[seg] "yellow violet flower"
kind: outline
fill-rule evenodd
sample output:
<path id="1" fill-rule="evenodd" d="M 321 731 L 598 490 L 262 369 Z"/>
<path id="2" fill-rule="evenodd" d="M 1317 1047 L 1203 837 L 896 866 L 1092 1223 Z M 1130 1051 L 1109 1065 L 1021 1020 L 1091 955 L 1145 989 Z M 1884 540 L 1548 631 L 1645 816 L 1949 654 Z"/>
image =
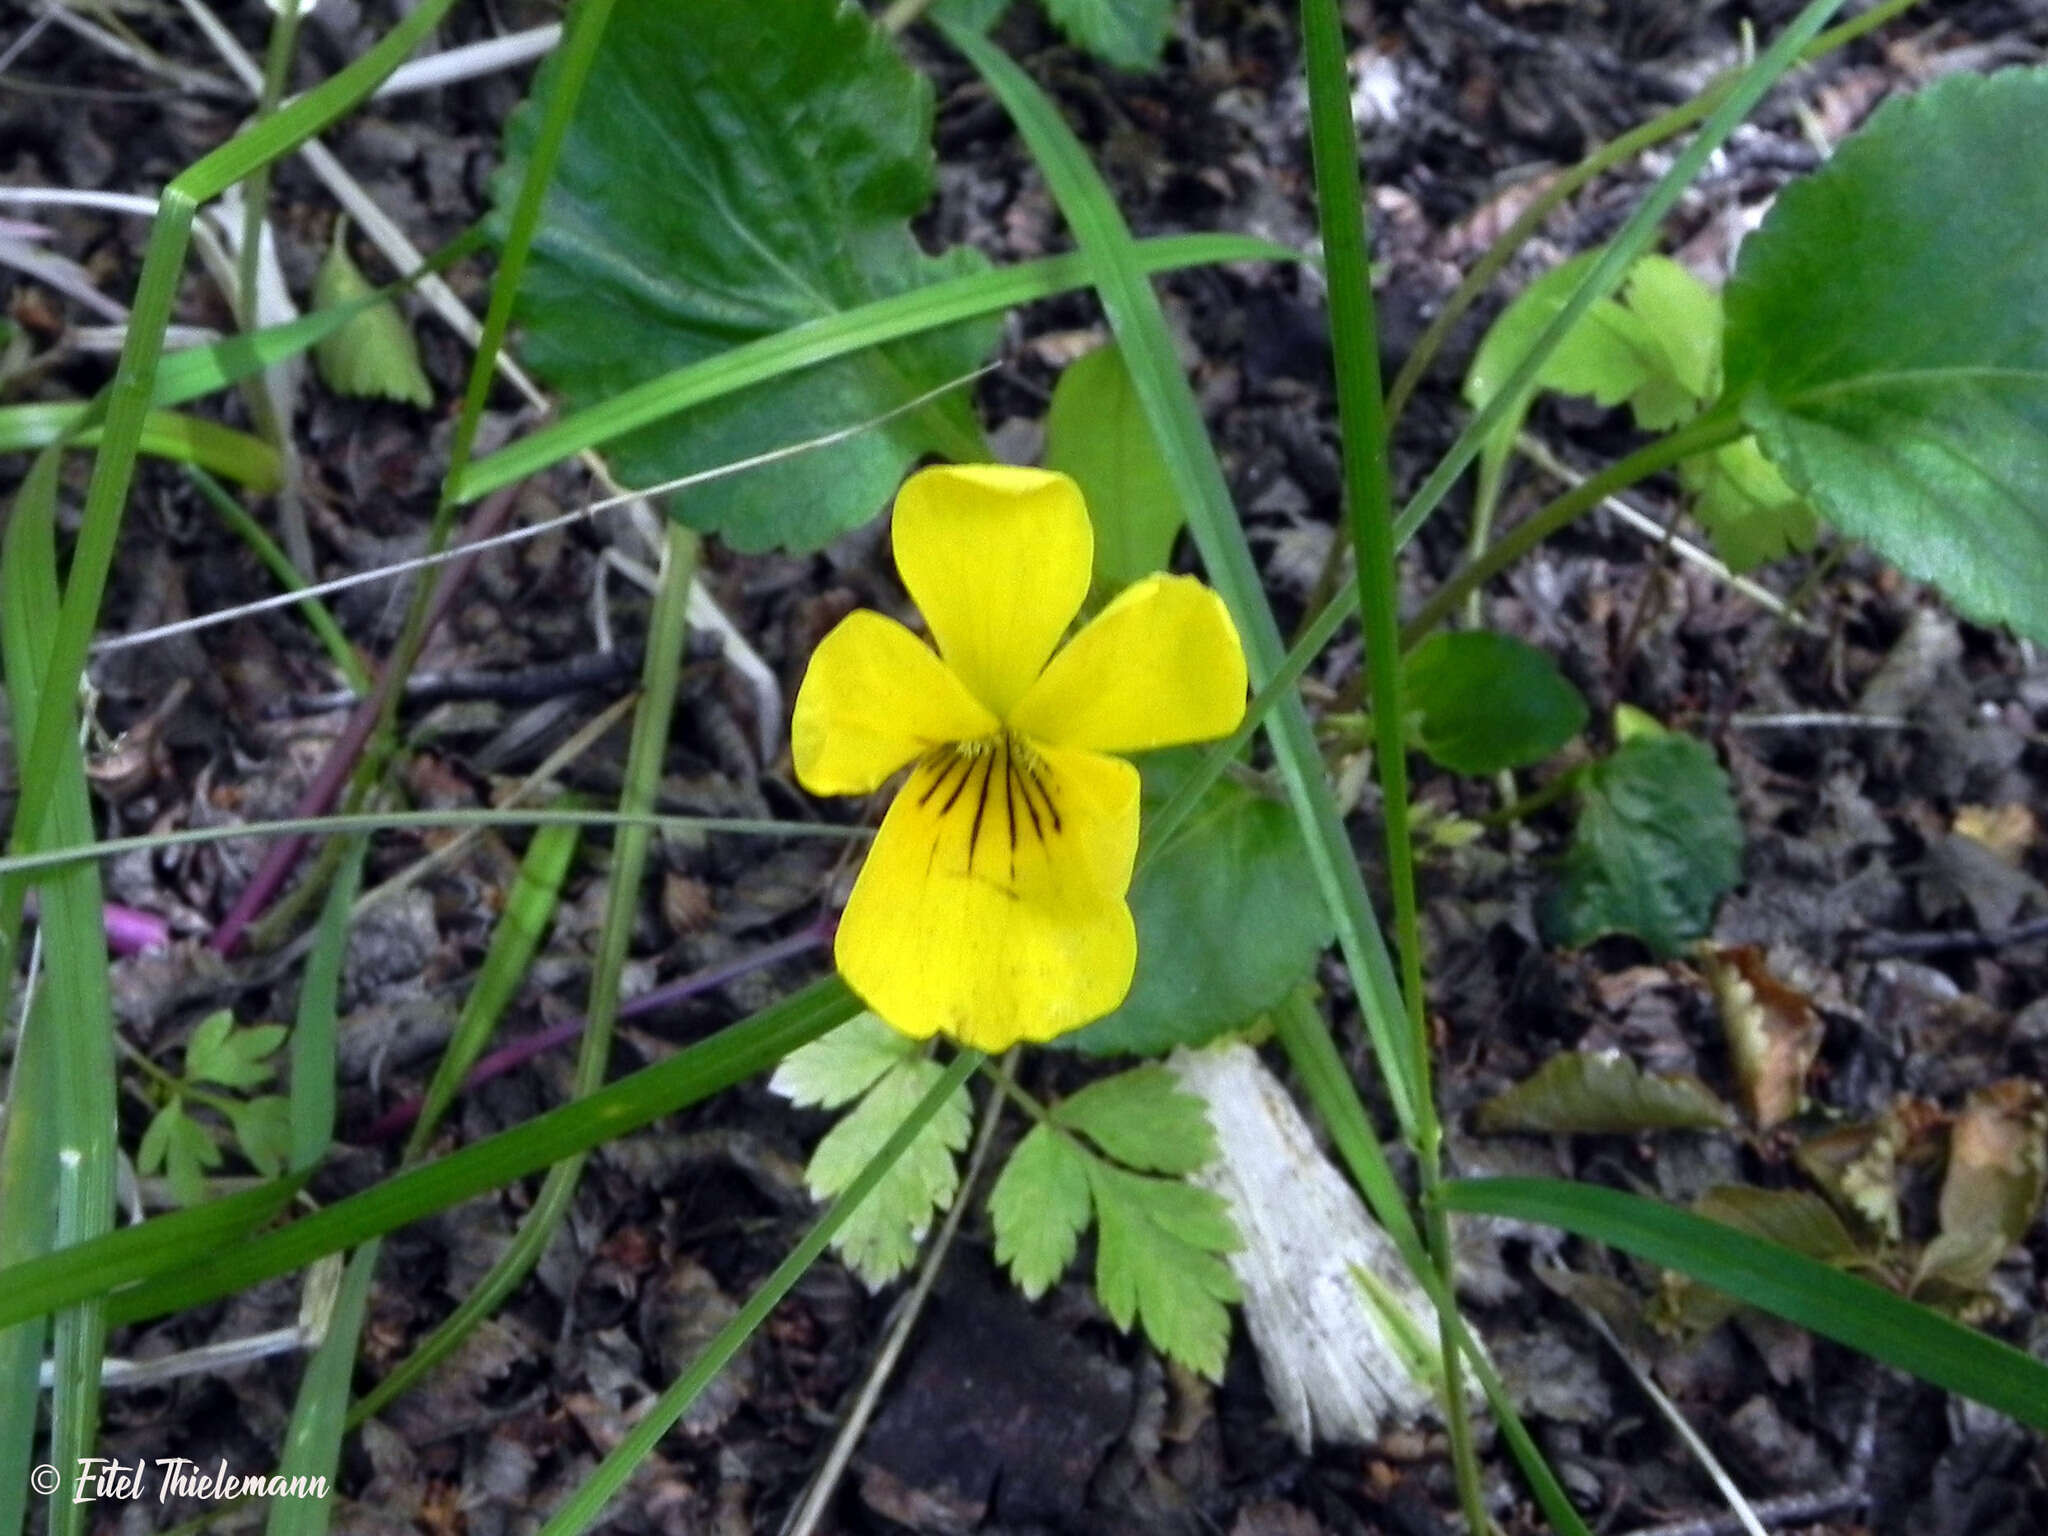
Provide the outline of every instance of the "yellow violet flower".
<path id="1" fill-rule="evenodd" d="M 817 795 L 869 794 L 907 764 L 911 770 L 878 831 L 838 927 L 834 957 L 847 982 L 882 1019 L 915 1038 L 942 1033 L 987 1052 L 1048 1039 L 1108 1014 L 1128 995 L 1136 962 L 1136 934 L 1127 899 L 1139 834 L 1139 773 L 1117 755 L 1218 737 L 1232 731 L 1244 715 L 1247 667 L 1227 608 L 1193 578 L 1160 574 L 1134 583 L 1059 649 L 1089 587 L 1094 538 L 1080 491 L 1064 474 L 986 464 L 927 468 L 904 483 L 895 506 L 893 537 L 898 571 L 929 625 L 938 653 L 897 621 L 865 609 L 845 617 L 815 651 L 793 710 L 793 761 L 799 782 Z"/>

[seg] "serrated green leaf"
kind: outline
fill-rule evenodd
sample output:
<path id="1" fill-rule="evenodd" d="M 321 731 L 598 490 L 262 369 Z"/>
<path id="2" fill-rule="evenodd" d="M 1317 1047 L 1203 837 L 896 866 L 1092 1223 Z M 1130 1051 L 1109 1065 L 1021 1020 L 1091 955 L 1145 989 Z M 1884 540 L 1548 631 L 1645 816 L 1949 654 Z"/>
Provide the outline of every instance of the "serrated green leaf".
<path id="1" fill-rule="evenodd" d="M 185 1049 L 184 1062 L 186 1076 L 193 1081 L 206 1080 L 205 1074 L 221 1053 L 225 1042 L 236 1026 L 232 1011 L 223 1009 L 207 1016 L 195 1027 Z"/>
<path id="2" fill-rule="evenodd" d="M 1704 402 L 1718 393 L 1723 324 L 1719 295 L 1670 257 L 1652 254 L 1639 259 L 1630 270 L 1623 293 L 1625 306 L 1640 319 L 1657 348 L 1657 361 L 1629 402 L 1639 426 L 1652 431 L 1666 431 L 1695 416 Z"/>
<path id="3" fill-rule="evenodd" d="M 1819 535 L 1819 520 L 1809 504 L 1762 454 L 1753 438 L 1745 438 L 1712 452 L 1683 461 L 1678 468 L 1682 482 L 1693 497 L 1692 513 L 1709 532 L 1717 555 L 1737 574 L 1746 572 L 1788 553 L 1810 549 Z"/>
<path id="4" fill-rule="evenodd" d="M 290 1102 L 280 1095 L 266 1095 L 244 1102 L 223 1102 L 219 1107 L 232 1126 L 238 1146 L 251 1165 L 267 1178 L 281 1175 L 290 1157 L 292 1130 Z"/>
<path id="5" fill-rule="evenodd" d="M 1112 593 L 1144 576 L 1165 568 L 1185 518 L 1170 475 L 1140 406 L 1120 350 L 1112 343 L 1084 356 L 1066 368 L 1056 384 L 1046 420 L 1045 467 L 1070 475 L 1081 486 L 1094 532 L 1093 584 L 1099 593 Z"/>
<path id="6" fill-rule="evenodd" d="M 1013 1280 L 1028 1299 L 1037 1300 L 1059 1279 L 1073 1259 L 1091 1211 L 1086 1154 L 1058 1130 L 1040 1124 L 1022 1139 L 990 1192 L 988 1207 L 994 1231 L 996 1261 L 1008 1268 Z"/>
<path id="7" fill-rule="evenodd" d="M 1678 733 L 1634 736 L 1581 776 L 1579 816 L 1572 843 L 1562 863 L 1560 884 L 1546 910 L 1546 923 L 1556 942 L 1577 947 L 1609 933 L 1630 934 L 1664 957 L 1708 929 L 1717 900 L 1741 880 L 1742 833 L 1726 775 L 1708 746 Z"/>
<path id="8" fill-rule="evenodd" d="M 1131 992 L 1116 1012 L 1056 1042 L 1089 1054 L 1162 1054 L 1176 1044 L 1198 1045 L 1256 1018 L 1309 975 L 1333 931 L 1326 904 L 1304 896 L 1314 889 L 1315 874 L 1297 822 L 1287 807 L 1227 778 L 1213 784 L 1171 837 L 1142 868 L 1130 894 L 1138 938 L 1138 960 Z M 1143 765 L 1147 811 L 1157 809 L 1201 760 L 1199 751 L 1151 753 Z"/>
<path id="9" fill-rule="evenodd" d="M 145 1131 L 136 1156 L 137 1170 L 146 1175 L 161 1169 L 174 1197 L 181 1205 L 196 1206 L 205 1200 L 205 1170 L 220 1166 L 223 1156 L 209 1132 L 185 1112 L 182 1100 L 175 1099 L 160 1110 Z"/>
<path id="10" fill-rule="evenodd" d="M 2048 280 L 2048 157 L 2014 148 L 2048 141 L 2048 70 L 1950 76 L 1909 98 L 1888 102 L 1814 174 L 1785 188 L 1758 231 L 1745 240 L 1727 292 L 1726 398 L 1756 431 L 1765 454 L 1834 526 L 1870 544 L 1911 576 L 1934 582 L 1963 613 L 2048 641 L 2048 340 L 2037 318 Z"/>
<path id="11" fill-rule="evenodd" d="M 1482 631 L 1433 633 L 1405 658 L 1403 696 L 1420 716 L 1419 745 L 1433 760 L 1456 773 L 1479 776 L 1538 762 L 1560 748 L 1587 724 L 1586 701 L 1545 653 L 1509 636 Z"/>
<path id="12" fill-rule="evenodd" d="M 928 258 L 909 229 L 932 193 L 932 90 L 858 7 L 835 0 L 779 0 L 768 23 L 757 0 L 617 0 L 553 176 L 519 303 L 526 362 L 577 411 L 707 356 L 928 283 L 986 269 L 983 258 L 962 247 Z M 651 485 L 874 419 L 978 367 L 995 341 L 1000 321 L 991 316 L 837 359 L 738 393 L 612 443 L 606 454 L 627 484 Z M 968 398 L 958 391 L 845 441 L 692 490 L 671 512 L 741 549 L 814 548 L 876 515 L 914 459 L 930 451 L 965 461 L 989 457 Z M 523 179 L 554 71 L 545 66 L 532 97 L 508 125 L 504 166 L 492 186 L 501 209 Z"/>
<path id="13" fill-rule="evenodd" d="M 324 382 L 337 393 L 356 397 L 380 397 L 424 407 L 433 403 L 432 387 L 422 369 L 416 339 L 397 305 L 388 299 L 368 306 L 314 345 L 315 363 Z M 315 307 L 325 310 L 353 303 L 376 291 L 351 260 L 346 248 L 346 219 L 337 219 L 332 242 L 314 281 Z"/>
<path id="14" fill-rule="evenodd" d="M 1047 13 L 1075 45 L 1117 68 L 1135 71 L 1150 69 L 1156 64 L 1171 27 L 1174 0 L 1042 0 Z"/>
<path id="15" fill-rule="evenodd" d="M 1239 1299 L 1238 1283 L 1219 1255 L 1237 1248 L 1238 1238 L 1222 1201 L 1210 1192 L 1173 1180 L 1136 1174 L 1091 1157 L 1085 1163 L 1098 1226 L 1096 1288 L 1104 1308 L 1121 1329 L 1139 1321 L 1152 1344 L 1164 1354 L 1212 1380 L 1220 1380 L 1229 1334 L 1228 1304 Z"/>
<path id="16" fill-rule="evenodd" d="M 887 1284 L 911 1265 L 934 1214 L 949 1208 L 958 1186 L 957 1155 L 969 1136 L 970 1104 L 964 1086 L 937 1112 L 839 1232 L 832 1246 L 870 1288 Z M 913 1059 L 895 1065 L 819 1143 L 806 1169 L 806 1182 L 821 1201 L 838 1194 L 854 1180 L 911 1113 L 944 1069 L 931 1060 Z"/>
<path id="17" fill-rule="evenodd" d="M 887 1025 L 872 1012 L 865 1012 L 784 1058 L 771 1077 L 769 1088 L 800 1107 L 838 1108 L 868 1091 L 885 1073 L 924 1053 L 924 1045 Z"/>
<path id="18" fill-rule="evenodd" d="M 1108 1155 L 1132 1169 L 1181 1176 L 1207 1165 L 1216 1155 L 1216 1142 L 1200 1098 L 1181 1089 L 1166 1067 L 1152 1063 L 1093 1083 L 1058 1104 L 1051 1113 L 1056 1124 L 1083 1133 Z"/>
<path id="19" fill-rule="evenodd" d="M 1528 1078 L 1478 1106 L 1474 1126 L 1483 1133 L 1537 1132 L 1548 1133 L 1625 1134 L 1668 1128 L 1731 1129 L 1737 1121 L 1733 1110 L 1691 1074 L 1649 1074 L 1617 1051 L 1565 1051 L 1551 1057 Z"/>

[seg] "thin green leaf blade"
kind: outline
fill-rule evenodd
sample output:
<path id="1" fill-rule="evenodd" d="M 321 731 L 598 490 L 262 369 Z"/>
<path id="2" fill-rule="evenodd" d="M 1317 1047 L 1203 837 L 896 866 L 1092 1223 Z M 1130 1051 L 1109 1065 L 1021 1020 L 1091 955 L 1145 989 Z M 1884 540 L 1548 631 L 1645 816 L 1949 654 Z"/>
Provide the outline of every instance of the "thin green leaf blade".
<path id="1" fill-rule="evenodd" d="M 1755 1306 L 1962 1396 L 1985 1404 L 2039 1430 L 2048 1430 L 2048 1364 L 1864 1280 L 1703 1217 L 1630 1194 L 1583 1184 L 1541 1179 L 1456 1180 L 1443 1188 L 1442 1204 L 1454 1211 L 1540 1223 L 1575 1233 L 1679 1271 Z"/>

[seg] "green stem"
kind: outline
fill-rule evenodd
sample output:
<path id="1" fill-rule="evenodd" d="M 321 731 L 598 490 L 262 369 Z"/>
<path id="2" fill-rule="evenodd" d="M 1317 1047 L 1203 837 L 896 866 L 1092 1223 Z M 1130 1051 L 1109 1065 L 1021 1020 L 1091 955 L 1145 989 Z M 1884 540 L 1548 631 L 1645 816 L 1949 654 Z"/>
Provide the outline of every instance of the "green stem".
<path id="1" fill-rule="evenodd" d="M 879 22 L 881 29 L 893 36 L 905 30 L 923 15 L 933 4 L 935 0 L 895 0 L 881 15 Z"/>
<path id="2" fill-rule="evenodd" d="M 1481 825 L 1490 828 L 1503 827 L 1536 815 L 1565 796 L 1576 786 L 1583 772 L 1583 767 L 1576 767 L 1558 774 L 1538 789 L 1503 806 L 1499 809 L 1480 819 Z"/>
<path id="3" fill-rule="evenodd" d="M 1413 1138 L 1435 1269 L 1447 1294 L 1455 1290 L 1455 1257 L 1447 1224 L 1433 1203 L 1441 1178 L 1442 1126 L 1434 1106 L 1409 805 L 1393 508 L 1364 206 L 1341 23 L 1335 0 L 1303 0 L 1301 11 L 1309 95 L 1313 169 L 1328 283 L 1329 324 L 1335 363 L 1342 451 L 1378 769 L 1383 791 L 1382 821 L 1417 1113 Z M 1490 1530 L 1464 1392 L 1457 1336 L 1444 1312 L 1438 1316 L 1445 1385 L 1444 1404 L 1459 1502 L 1473 1536 Z"/>
<path id="4" fill-rule="evenodd" d="M 1452 575 L 1400 633 L 1403 649 L 1410 648 L 1449 616 L 1468 592 L 1474 591 L 1558 530 L 1614 494 L 1689 457 L 1739 440 L 1748 430 L 1732 410 L 1717 410 L 1643 447 L 1553 500 Z"/>

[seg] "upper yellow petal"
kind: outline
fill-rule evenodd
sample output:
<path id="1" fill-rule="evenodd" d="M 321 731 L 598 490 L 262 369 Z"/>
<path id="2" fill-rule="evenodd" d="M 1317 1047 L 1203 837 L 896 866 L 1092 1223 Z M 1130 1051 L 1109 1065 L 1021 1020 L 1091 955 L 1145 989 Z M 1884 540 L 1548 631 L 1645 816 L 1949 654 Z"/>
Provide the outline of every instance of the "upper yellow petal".
<path id="1" fill-rule="evenodd" d="M 918 1038 L 942 1032 L 974 1048 L 998 1052 L 1021 1040 L 1043 1041 L 1112 1012 L 1129 991 L 1136 960 L 1135 928 L 1126 900 L 1137 845 L 1140 779 L 1130 764 L 1091 753 L 1032 747 L 1005 734 L 963 751 L 939 751 L 920 760 L 886 816 L 855 885 L 838 930 L 834 956 L 847 982 L 881 1018 Z"/>
<path id="2" fill-rule="evenodd" d="M 1162 575 L 1135 582 L 1099 613 L 1049 664 L 1009 716 L 1014 728 L 1034 739 L 1101 752 L 1127 753 L 1219 737 L 1236 728 L 1244 714 L 1247 676 L 1242 646 L 1226 606 L 1214 592 L 1191 577 Z"/>
<path id="3" fill-rule="evenodd" d="M 937 655 L 904 626 L 879 613 L 863 610 L 848 615 L 826 636 L 813 655 L 793 709 L 792 748 L 795 773 L 803 787 L 816 794 L 859 794 L 871 791 L 913 758 L 944 743 L 987 736 L 998 724 Z"/>
<path id="4" fill-rule="evenodd" d="M 1067 476 L 1008 465 L 928 467 L 906 481 L 896 500 L 893 530 L 896 561 L 908 591 L 925 616 L 943 657 L 988 709 L 1003 718 L 1040 672 L 1082 602 L 1091 575 L 1093 536 L 1079 488 Z"/>

